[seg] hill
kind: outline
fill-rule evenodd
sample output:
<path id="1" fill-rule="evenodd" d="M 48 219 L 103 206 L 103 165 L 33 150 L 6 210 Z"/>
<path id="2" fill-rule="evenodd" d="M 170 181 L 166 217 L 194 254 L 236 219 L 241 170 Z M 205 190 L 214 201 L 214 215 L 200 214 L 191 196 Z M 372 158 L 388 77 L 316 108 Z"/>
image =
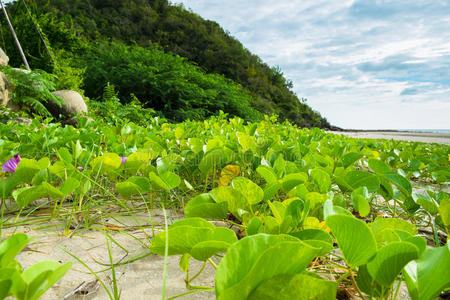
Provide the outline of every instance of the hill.
<path id="1" fill-rule="evenodd" d="M 186 58 L 205 72 L 221 74 L 239 84 L 248 91 L 252 99 L 251 104 L 255 109 L 264 114 L 278 114 L 281 120 L 287 119 L 296 124 L 307 127 L 316 126 L 326 128 L 330 126 L 328 122 L 306 104 L 304 99 L 300 100 L 292 90 L 292 82 L 286 79 L 279 68 L 267 66 L 258 56 L 252 54 L 236 39 L 222 29 L 217 23 L 203 19 L 196 14 L 185 9 L 180 5 L 174 5 L 165 0 L 125 0 L 121 1 L 101 0 L 79 0 L 67 1 L 27 0 L 28 5 L 54 50 L 61 48 L 74 52 L 73 37 L 61 35 L 68 40 L 68 44 L 63 41 L 60 34 L 53 34 L 56 26 L 59 31 L 68 32 L 63 30 L 61 22 L 65 25 L 65 29 L 75 33 L 77 37 L 89 42 L 97 41 L 106 39 L 129 45 L 138 45 L 144 47 L 152 47 L 156 44 L 161 45 L 163 50 Z M 17 23 L 21 14 L 20 27 L 25 28 L 24 24 L 28 16 L 22 0 L 9 8 Z M 39 49 L 30 55 L 36 60 L 36 67 L 47 68 L 41 64 L 42 60 L 50 62 L 41 44 Z M 22 40 L 30 40 L 30 30 L 19 30 L 18 37 Z"/>

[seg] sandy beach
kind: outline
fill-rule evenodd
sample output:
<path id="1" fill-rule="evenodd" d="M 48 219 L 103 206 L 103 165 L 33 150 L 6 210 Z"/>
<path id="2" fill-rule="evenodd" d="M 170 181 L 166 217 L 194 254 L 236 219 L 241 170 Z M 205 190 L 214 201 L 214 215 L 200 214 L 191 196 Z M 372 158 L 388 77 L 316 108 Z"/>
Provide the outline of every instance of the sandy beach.
<path id="1" fill-rule="evenodd" d="M 359 138 L 382 139 L 390 139 L 415 142 L 436 143 L 450 145 L 450 133 L 421 132 L 392 131 L 372 131 L 356 130 L 354 131 L 348 130 L 344 131 L 328 131 L 331 133 L 345 135 L 351 137 Z"/>

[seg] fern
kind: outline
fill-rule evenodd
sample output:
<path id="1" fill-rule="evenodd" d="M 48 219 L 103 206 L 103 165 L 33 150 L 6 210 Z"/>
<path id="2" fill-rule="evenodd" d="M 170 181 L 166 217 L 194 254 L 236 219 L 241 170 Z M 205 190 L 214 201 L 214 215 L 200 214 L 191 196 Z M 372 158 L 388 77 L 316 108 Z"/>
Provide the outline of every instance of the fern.
<path id="1" fill-rule="evenodd" d="M 112 101 L 117 99 L 117 94 L 115 91 L 115 86 L 111 84 L 108 82 L 106 86 L 104 87 L 103 94 L 103 99 L 105 102 Z"/>
<path id="2" fill-rule="evenodd" d="M 52 94 L 51 91 L 55 89 L 56 76 L 41 70 L 36 70 L 29 72 L 21 71 L 8 67 L 4 67 L 1 69 L 6 75 L 10 81 L 11 89 L 11 102 L 21 106 L 26 111 L 44 116 L 51 116 L 51 114 L 45 106 L 48 101 L 52 101 L 56 103 L 60 106 L 65 103 L 63 99 Z"/>

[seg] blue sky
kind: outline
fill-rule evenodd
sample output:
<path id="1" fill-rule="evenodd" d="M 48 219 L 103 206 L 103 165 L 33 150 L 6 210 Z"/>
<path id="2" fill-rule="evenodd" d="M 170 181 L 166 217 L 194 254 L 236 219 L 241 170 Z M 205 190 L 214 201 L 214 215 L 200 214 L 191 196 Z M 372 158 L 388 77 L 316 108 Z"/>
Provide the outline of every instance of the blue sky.
<path id="1" fill-rule="evenodd" d="M 317 110 L 333 124 L 345 128 L 376 129 L 450 129 L 450 0 L 420 0 L 370 1 L 274 0 L 173 0 L 207 19 L 214 20 L 242 42 L 244 46 L 260 57 L 271 66 L 279 66 L 287 78 L 293 81 L 297 96 L 308 98 L 308 104 Z"/>

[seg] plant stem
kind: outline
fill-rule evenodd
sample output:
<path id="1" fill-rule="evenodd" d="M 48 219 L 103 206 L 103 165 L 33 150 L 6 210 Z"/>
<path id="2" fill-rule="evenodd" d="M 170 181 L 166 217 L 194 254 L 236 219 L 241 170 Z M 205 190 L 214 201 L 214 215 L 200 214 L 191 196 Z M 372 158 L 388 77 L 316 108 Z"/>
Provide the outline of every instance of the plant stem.
<path id="1" fill-rule="evenodd" d="M 162 300 L 166 300 L 166 283 L 167 279 L 168 263 L 168 258 L 169 238 L 168 229 L 167 214 L 163 203 L 163 211 L 165 223 L 165 240 L 166 238 L 165 247 L 164 259 L 163 272 L 163 279 L 162 296 Z"/>

